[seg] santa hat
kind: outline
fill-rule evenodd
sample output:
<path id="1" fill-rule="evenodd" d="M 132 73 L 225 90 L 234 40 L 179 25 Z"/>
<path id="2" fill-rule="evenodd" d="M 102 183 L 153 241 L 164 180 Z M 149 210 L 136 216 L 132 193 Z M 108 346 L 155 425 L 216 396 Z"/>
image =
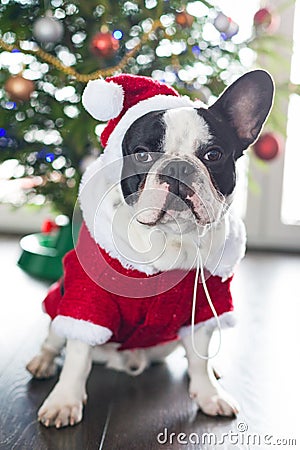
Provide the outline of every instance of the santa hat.
<path id="1" fill-rule="evenodd" d="M 103 147 L 109 147 L 116 152 L 116 144 L 119 148 L 126 132 L 134 121 L 146 114 L 152 111 L 177 108 L 181 107 L 194 106 L 193 102 L 187 97 L 182 97 L 171 87 L 166 84 L 147 77 L 126 74 L 122 74 L 104 79 L 89 81 L 83 93 L 82 102 L 86 110 L 96 119 L 100 121 L 109 121 L 101 136 L 101 140 Z"/>

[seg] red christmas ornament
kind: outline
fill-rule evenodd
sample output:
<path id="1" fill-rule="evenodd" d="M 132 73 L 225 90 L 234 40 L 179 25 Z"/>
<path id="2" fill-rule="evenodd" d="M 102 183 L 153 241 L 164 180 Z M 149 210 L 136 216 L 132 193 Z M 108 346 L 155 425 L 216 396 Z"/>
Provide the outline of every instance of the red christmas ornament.
<path id="1" fill-rule="evenodd" d="M 272 15 L 270 11 L 266 8 L 262 8 L 255 13 L 254 18 L 254 23 L 255 25 L 259 25 L 263 24 L 270 25 L 270 24 L 272 20 Z"/>
<path id="2" fill-rule="evenodd" d="M 184 11 L 183 11 L 176 14 L 176 23 L 180 25 L 181 27 L 186 28 L 191 27 L 194 21 L 194 17 L 186 12 Z"/>
<path id="3" fill-rule="evenodd" d="M 113 37 L 111 33 L 107 33 L 99 32 L 93 38 L 91 42 L 91 50 L 95 55 L 99 57 L 110 58 L 118 51 L 119 47 L 119 41 Z"/>
<path id="4" fill-rule="evenodd" d="M 262 134 L 256 142 L 253 147 L 255 155 L 262 160 L 267 161 L 275 159 L 281 151 L 282 147 L 282 143 L 280 138 L 272 133 L 271 132 Z"/>
<path id="5" fill-rule="evenodd" d="M 57 224 L 53 221 L 48 219 L 45 219 L 42 224 L 41 231 L 42 233 L 47 234 L 51 233 L 51 232 L 55 231 L 59 228 Z"/>
<path id="6" fill-rule="evenodd" d="M 254 25 L 257 29 L 261 29 L 264 31 L 271 32 L 271 33 L 275 32 L 278 28 L 280 23 L 280 16 L 271 11 L 267 8 L 262 8 L 256 12 L 253 19 Z"/>

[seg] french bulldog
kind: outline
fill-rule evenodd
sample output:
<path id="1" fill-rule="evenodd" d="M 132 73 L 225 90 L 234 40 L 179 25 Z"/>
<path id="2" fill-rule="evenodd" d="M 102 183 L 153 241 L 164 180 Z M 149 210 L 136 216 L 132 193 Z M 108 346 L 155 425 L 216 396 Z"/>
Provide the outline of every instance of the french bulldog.
<path id="1" fill-rule="evenodd" d="M 229 284 L 234 268 L 243 256 L 245 249 L 245 234 L 243 224 L 230 210 L 236 183 L 236 162 L 257 138 L 272 106 L 274 89 L 272 78 L 264 70 L 255 70 L 240 77 L 210 106 L 179 99 L 174 91 L 156 95 L 155 86 L 153 98 L 142 98 L 143 109 L 138 103 L 128 108 L 137 115 L 116 109 L 115 117 L 119 114 L 119 122 L 113 122 L 105 151 L 83 176 L 79 196 L 85 227 L 76 255 L 66 256 L 64 277 L 49 295 L 61 302 L 58 313 L 52 313 L 46 301 L 46 309 L 52 318 L 49 334 L 42 346 L 41 352 L 28 363 L 27 368 L 36 378 L 46 378 L 55 375 L 57 368 L 55 360 L 65 346 L 64 364 L 57 383 L 38 411 L 38 419 L 46 426 L 63 427 L 82 421 L 83 407 L 87 400 L 86 381 L 94 361 L 105 362 L 107 366 L 135 375 L 140 374 L 151 362 L 164 359 L 181 342 L 186 352 L 190 380 L 189 393 L 204 413 L 213 416 L 231 416 L 238 413 L 238 404 L 219 384 L 207 356 L 211 337 L 217 323 L 207 306 L 203 289 L 196 316 L 194 342 L 191 333 L 191 310 L 195 275 L 199 251 L 204 262 L 207 285 L 221 323 L 229 325 L 231 310 Z M 143 77 L 125 76 L 112 77 L 110 83 L 119 83 L 114 98 L 119 96 L 121 103 L 126 95 L 125 82 L 143 86 Z M 86 250 L 87 241 L 101 249 L 101 262 L 88 265 L 94 251 Z M 163 280 L 158 291 L 153 288 L 152 280 L 170 274 Z M 98 322 L 98 308 L 105 308 L 106 319 Z M 114 266 L 114 272 L 122 275 L 107 276 L 110 263 Z M 93 92 L 91 110 L 97 109 L 100 99 L 94 99 Z M 89 295 L 94 298 L 82 308 L 83 297 Z M 136 285 L 127 287 L 126 280 L 132 276 Z M 205 358 L 199 358 L 194 350 L 195 346 Z M 66 274 L 68 270 L 72 272 L 72 278 Z M 151 102 L 157 100 L 154 108 Z"/>

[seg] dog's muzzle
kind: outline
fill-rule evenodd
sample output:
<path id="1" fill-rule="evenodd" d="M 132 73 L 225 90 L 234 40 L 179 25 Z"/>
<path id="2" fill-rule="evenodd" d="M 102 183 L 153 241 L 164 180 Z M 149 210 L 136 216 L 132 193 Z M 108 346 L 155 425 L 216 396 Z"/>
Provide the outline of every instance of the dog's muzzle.
<path id="1" fill-rule="evenodd" d="M 135 206 L 137 214 L 137 221 L 146 225 L 155 225 L 159 223 L 163 224 L 170 223 L 175 221 L 184 222 L 196 220 L 198 224 L 205 225 L 215 221 L 221 206 L 221 202 L 214 188 L 207 170 L 199 160 L 192 157 L 186 158 L 174 157 L 172 158 L 168 157 L 153 166 L 151 171 L 148 174 L 143 188 L 140 192 L 139 198 Z"/>
<path id="2" fill-rule="evenodd" d="M 162 170 L 158 177 L 161 183 L 166 183 L 169 187 L 169 192 L 174 195 L 172 197 L 173 201 L 178 197 L 183 200 L 195 193 L 191 187 L 193 179 L 195 172 L 195 168 L 189 161 L 183 160 L 174 160 L 169 162 Z M 182 206 L 182 202 L 178 202 L 178 207 L 181 203 Z"/>

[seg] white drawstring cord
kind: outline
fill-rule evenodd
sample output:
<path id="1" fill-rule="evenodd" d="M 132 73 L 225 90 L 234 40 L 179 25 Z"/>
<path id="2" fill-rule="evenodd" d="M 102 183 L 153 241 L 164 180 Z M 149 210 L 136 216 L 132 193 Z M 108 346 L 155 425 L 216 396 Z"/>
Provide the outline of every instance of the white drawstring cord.
<path id="1" fill-rule="evenodd" d="M 191 337 L 192 347 L 195 354 L 200 358 L 205 360 L 209 360 L 215 357 L 219 353 L 222 343 L 222 334 L 220 322 L 218 315 L 215 309 L 208 290 L 206 283 L 202 258 L 199 246 L 198 245 L 196 271 L 194 285 L 192 306 L 191 325 Z M 218 347 L 216 351 L 212 356 L 206 355 L 201 355 L 198 351 L 195 344 L 195 320 L 196 310 L 197 294 L 199 275 L 200 271 L 201 280 L 206 297 L 207 300 L 217 324 L 219 339 Z"/>

